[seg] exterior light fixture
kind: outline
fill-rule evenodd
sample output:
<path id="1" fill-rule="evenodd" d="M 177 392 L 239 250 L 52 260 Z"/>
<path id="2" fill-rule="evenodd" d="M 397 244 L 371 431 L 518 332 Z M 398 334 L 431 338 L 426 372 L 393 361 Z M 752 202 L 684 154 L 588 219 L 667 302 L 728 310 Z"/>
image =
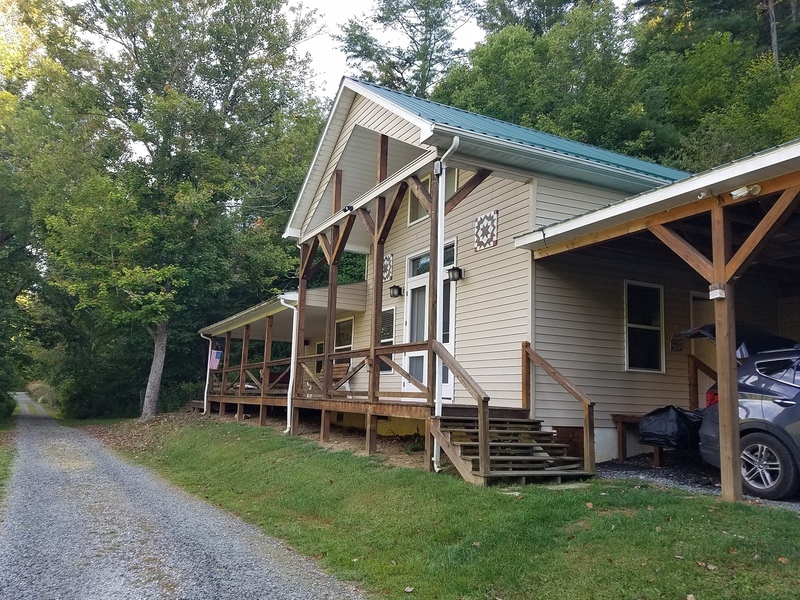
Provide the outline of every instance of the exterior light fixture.
<path id="1" fill-rule="evenodd" d="M 732 199 L 740 199 L 750 195 L 757 196 L 761 191 L 761 186 L 756 184 L 755 185 L 745 186 L 735 189 L 730 192 Z"/>
<path id="2" fill-rule="evenodd" d="M 462 269 L 456 266 L 454 266 L 447 269 L 447 277 L 449 281 L 454 282 L 461 280 L 464 276 L 464 273 Z"/>
<path id="3" fill-rule="evenodd" d="M 697 193 L 697 198 L 700 200 L 704 199 L 713 195 L 713 192 L 709 189 L 707 190 L 702 190 Z"/>
<path id="4" fill-rule="evenodd" d="M 400 286 L 396 285 L 393 285 L 389 287 L 389 293 L 390 297 L 394 298 L 401 297 L 403 294 L 403 290 Z"/>

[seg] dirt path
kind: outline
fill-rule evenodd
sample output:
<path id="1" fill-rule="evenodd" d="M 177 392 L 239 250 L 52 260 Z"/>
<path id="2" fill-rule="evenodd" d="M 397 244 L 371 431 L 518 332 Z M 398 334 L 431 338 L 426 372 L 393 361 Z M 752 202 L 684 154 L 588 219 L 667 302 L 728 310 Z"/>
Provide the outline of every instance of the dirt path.
<path id="1" fill-rule="evenodd" d="M 237 519 L 170 486 L 145 469 L 129 465 L 105 449 L 101 443 L 81 431 L 60 426 L 24 394 L 17 397 L 23 411 L 17 422 L 17 458 L 0 519 L 0 599 L 227 599 L 274 598 L 282 600 L 360 598 L 353 588 L 320 572 L 317 566 Z"/>

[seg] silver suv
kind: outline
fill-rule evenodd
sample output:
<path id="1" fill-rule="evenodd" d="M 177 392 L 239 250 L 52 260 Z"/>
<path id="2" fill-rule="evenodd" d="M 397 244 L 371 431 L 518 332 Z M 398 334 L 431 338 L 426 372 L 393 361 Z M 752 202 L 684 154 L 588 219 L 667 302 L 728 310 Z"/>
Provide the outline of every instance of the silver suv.
<path id="1" fill-rule="evenodd" d="M 752 355 L 738 367 L 738 376 L 742 482 L 745 493 L 763 498 L 779 500 L 795 495 L 800 487 L 800 404 L 800 348 L 787 350 L 767 351 Z M 716 389 L 714 385 L 707 394 L 707 407 L 699 434 L 701 455 L 707 463 L 720 467 L 719 439 L 719 418 Z"/>

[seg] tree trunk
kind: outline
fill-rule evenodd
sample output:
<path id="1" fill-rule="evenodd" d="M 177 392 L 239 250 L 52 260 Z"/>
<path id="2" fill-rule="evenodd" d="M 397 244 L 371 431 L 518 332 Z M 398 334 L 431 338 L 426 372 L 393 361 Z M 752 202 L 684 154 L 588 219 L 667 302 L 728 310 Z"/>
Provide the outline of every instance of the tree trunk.
<path id="1" fill-rule="evenodd" d="M 779 50 L 777 32 L 777 23 L 775 7 L 775 0 L 767 0 L 767 7 L 770 23 L 770 32 L 772 49 L 773 59 L 776 68 L 779 68 Z"/>
<path id="2" fill-rule="evenodd" d="M 791 8 L 791 18 L 793 23 L 797 23 L 798 4 L 797 0 L 791 0 L 790 4 Z"/>
<path id="3" fill-rule="evenodd" d="M 157 325 L 155 337 L 154 353 L 149 376 L 140 420 L 144 421 L 153 417 L 157 414 L 158 401 L 161 381 L 165 359 L 169 321 L 163 321 Z"/>

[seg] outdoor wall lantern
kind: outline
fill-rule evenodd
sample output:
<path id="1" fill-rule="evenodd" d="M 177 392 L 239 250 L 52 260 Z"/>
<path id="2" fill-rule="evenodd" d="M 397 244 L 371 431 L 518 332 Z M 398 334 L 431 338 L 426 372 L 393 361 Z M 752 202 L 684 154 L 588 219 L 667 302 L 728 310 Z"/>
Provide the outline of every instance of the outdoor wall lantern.
<path id="1" fill-rule="evenodd" d="M 394 298 L 401 297 L 403 294 L 403 290 L 400 286 L 396 285 L 393 285 L 389 287 L 389 293 L 390 297 Z"/>
<path id="2" fill-rule="evenodd" d="M 447 277 L 449 281 L 454 282 L 461 280 L 464 276 L 464 273 L 462 269 L 456 266 L 454 266 L 447 269 Z"/>

